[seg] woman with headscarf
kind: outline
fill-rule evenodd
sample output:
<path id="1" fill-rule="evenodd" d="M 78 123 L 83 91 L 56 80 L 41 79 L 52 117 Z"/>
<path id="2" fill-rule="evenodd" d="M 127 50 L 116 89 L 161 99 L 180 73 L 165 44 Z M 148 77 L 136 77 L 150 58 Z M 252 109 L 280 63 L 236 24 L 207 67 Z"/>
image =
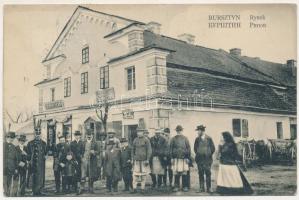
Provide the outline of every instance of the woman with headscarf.
<path id="1" fill-rule="evenodd" d="M 240 155 L 238 153 L 236 145 L 232 136 L 229 132 L 222 132 L 223 141 L 221 145 L 219 145 L 219 157 L 220 161 L 217 182 L 217 192 L 221 194 L 228 195 L 245 195 L 252 194 L 253 191 L 250 185 L 246 179 L 244 175 L 237 165 L 236 161 L 240 159 Z"/>

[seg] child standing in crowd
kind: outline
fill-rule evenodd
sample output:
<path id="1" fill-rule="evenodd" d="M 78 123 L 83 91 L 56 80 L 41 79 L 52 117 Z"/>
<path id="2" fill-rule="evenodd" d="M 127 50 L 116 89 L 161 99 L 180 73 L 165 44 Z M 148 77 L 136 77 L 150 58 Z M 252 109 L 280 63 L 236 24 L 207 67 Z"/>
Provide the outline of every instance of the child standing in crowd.
<path id="1" fill-rule="evenodd" d="M 128 145 L 128 140 L 125 138 L 121 138 L 120 143 L 121 141 L 121 170 L 125 187 L 124 191 L 129 191 L 133 189 L 132 180 L 133 179 L 132 174 L 132 162 L 131 153 L 131 149 Z"/>
<path id="2" fill-rule="evenodd" d="M 74 181 L 74 177 L 76 172 L 77 164 L 72 152 L 70 151 L 66 153 L 65 164 L 64 179 L 65 183 L 66 193 L 70 193 L 71 191 L 72 186 Z"/>

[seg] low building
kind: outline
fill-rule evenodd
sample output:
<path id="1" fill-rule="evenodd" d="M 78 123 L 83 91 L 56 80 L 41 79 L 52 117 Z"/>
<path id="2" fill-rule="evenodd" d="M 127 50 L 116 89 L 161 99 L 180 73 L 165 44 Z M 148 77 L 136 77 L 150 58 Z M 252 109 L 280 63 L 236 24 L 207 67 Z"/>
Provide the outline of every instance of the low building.
<path id="1" fill-rule="evenodd" d="M 98 108 L 105 102 L 109 102 L 107 126 L 112 127 L 116 130 L 118 137 L 127 137 L 131 142 L 136 135 L 136 129 L 140 120 L 144 121 L 146 127 L 152 135 L 155 128 L 170 128 L 171 134 L 175 134 L 175 127 L 179 124 L 184 127 L 184 134 L 188 136 L 192 144 L 196 136 L 195 127 L 199 124 L 203 124 L 207 127 L 206 131 L 218 143 L 221 131 L 231 131 L 235 138 L 253 138 L 257 140 L 271 138 L 296 138 L 296 60 L 290 60 L 283 64 L 270 62 L 241 55 L 241 49 L 235 48 L 228 52 L 204 47 L 194 44 L 195 36 L 188 34 L 182 34 L 177 39 L 165 36 L 160 34 L 161 25 L 156 22 L 145 23 L 96 11 L 79 6 L 68 21 L 47 55 L 42 62 L 44 70 L 44 79 L 35 85 L 39 90 L 39 113 L 34 116 L 42 121 L 42 135 L 50 143 L 55 142 L 59 134 L 73 134 L 76 129 L 85 133 L 86 129 L 93 129 L 96 139 L 103 130 L 103 124 L 99 117 L 101 113 Z"/>

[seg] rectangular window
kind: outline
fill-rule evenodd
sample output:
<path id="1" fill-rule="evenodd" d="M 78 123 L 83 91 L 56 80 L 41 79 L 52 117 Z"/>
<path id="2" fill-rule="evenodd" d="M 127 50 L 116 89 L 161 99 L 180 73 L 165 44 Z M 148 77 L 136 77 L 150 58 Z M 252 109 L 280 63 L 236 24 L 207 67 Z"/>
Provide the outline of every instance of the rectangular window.
<path id="1" fill-rule="evenodd" d="M 51 88 L 51 100 L 52 102 L 55 101 L 55 88 Z"/>
<path id="2" fill-rule="evenodd" d="M 100 89 L 104 89 L 109 88 L 109 66 L 103 66 L 105 67 L 101 67 L 100 70 Z"/>
<path id="3" fill-rule="evenodd" d="M 234 119 L 232 120 L 233 130 L 233 136 L 236 137 L 241 137 L 245 138 L 249 136 L 248 125 L 248 120 L 246 119 Z"/>
<path id="4" fill-rule="evenodd" d="M 133 66 L 128 68 L 127 69 L 127 88 L 128 90 L 132 90 L 136 89 L 135 78 L 135 67 Z"/>
<path id="5" fill-rule="evenodd" d="M 89 61 L 89 47 L 86 47 L 82 49 L 82 64 L 88 63 Z"/>
<path id="6" fill-rule="evenodd" d="M 278 122 L 276 123 L 277 129 L 277 139 L 283 139 L 283 131 L 282 122 Z"/>
<path id="7" fill-rule="evenodd" d="M 71 95 L 71 77 L 67 77 L 69 78 L 65 78 L 64 81 L 64 97 L 70 97 Z"/>
<path id="8" fill-rule="evenodd" d="M 81 73 L 81 94 L 88 93 L 88 72 L 83 72 L 85 73 Z"/>

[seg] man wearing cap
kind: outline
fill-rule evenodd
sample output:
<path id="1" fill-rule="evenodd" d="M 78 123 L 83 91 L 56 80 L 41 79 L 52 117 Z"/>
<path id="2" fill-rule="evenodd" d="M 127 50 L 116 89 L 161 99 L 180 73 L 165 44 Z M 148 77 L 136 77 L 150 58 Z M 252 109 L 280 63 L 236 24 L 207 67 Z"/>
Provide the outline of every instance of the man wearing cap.
<path id="1" fill-rule="evenodd" d="M 26 139 L 26 135 L 22 134 L 21 134 L 18 139 L 18 145 L 16 148 L 17 151 L 19 156 L 19 162 L 18 166 L 19 176 L 20 181 L 18 182 L 20 183 L 18 192 L 18 196 L 23 196 L 25 195 L 26 179 L 27 168 L 28 164 L 27 165 L 28 157 L 28 151 L 26 146 L 24 145 L 27 140 Z"/>
<path id="2" fill-rule="evenodd" d="M 82 177 L 81 180 L 81 187 L 79 193 L 84 189 L 86 181 L 87 183 L 88 181 L 88 189 L 89 193 L 94 193 L 93 186 L 98 177 L 97 158 L 96 156 L 97 152 L 97 145 L 93 138 L 93 135 L 91 130 L 87 130 L 86 135 L 86 139 L 83 143 L 83 150 L 81 168 Z"/>
<path id="3" fill-rule="evenodd" d="M 62 178 L 62 173 L 63 167 L 60 162 L 65 154 L 65 138 L 62 134 L 58 136 L 59 142 L 59 143 L 52 148 L 53 152 L 53 156 L 54 160 L 53 165 L 54 176 L 56 189 L 55 193 L 60 193 L 60 189 Z M 65 188 L 63 186 L 63 192 L 65 192 Z"/>
<path id="4" fill-rule="evenodd" d="M 132 156 L 131 156 L 133 160 L 133 187 L 134 191 L 132 192 L 136 192 L 138 182 L 139 183 L 141 183 L 141 188 L 142 192 L 143 192 L 145 188 L 146 176 L 150 173 L 149 160 L 151 156 L 152 152 L 150 141 L 144 136 L 144 131 L 146 130 L 138 126 L 137 131 L 137 137 L 134 139 L 132 147 Z"/>
<path id="5" fill-rule="evenodd" d="M 171 168 L 171 164 L 170 147 L 170 139 L 171 141 L 170 134 L 170 130 L 169 128 L 165 128 L 163 132 L 163 135 L 167 143 L 167 147 L 166 149 L 167 155 L 167 159 L 165 168 L 165 172 L 163 178 L 163 182 L 166 187 L 167 185 L 167 176 L 169 180 L 169 182 L 170 187 L 172 187 L 173 177 L 173 173 Z"/>
<path id="6" fill-rule="evenodd" d="M 132 164 L 131 149 L 129 145 L 128 144 L 128 140 L 125 138 L 121 138 L 120 143 L 121 141 L 121 170 L 124 183 L 125 187 L 124 191 L 128 191 L 133 189 L 132 180 L 133 180 L 132 173 Z"/>
<path id="7" fill-rule="evenodd" d="M 150 138 L 152 153 L 150 160 L 151 174 L 152 181 L 153 183 L 152 187 L 155 188 L 157 185 L 159 189 L 160 188 L 162 184 L 162 178 L 164 175 L 165 171 L 165 167 L 167 159 L 167 144 L 166 139 L 161 136 L 163 131 L 164 130 L 158 129 L 155 130 L 155 134 L 154 136 Z"/>
<path id="8" fill-rule="evenodd" d="M 15 146 L 14 146 L 13 142 L 16 136 L 15 137 L 15 132 L 8 132 L 6 136 L 6 141 L 3 146 L 4 148 L 4 164 L 3 162 L 4 174 L 3 180 L 4 188 L 4 192 L 5 196 L 15 196 L 17 195 L 15 190 L 14 189 L 15 185 L 17 185 L 18 177 L 18 168 L 19 160 L 18 153 Z"/>
<path id="9" fill-rule="evenodd" d="M 35 131 L 35 138 L 29 142 L 27 146 L 28 148 L 28 156 L 30 161 L 32 177 L 32 191 L 34 196 L 38 196 L 42 195 L 41 190 L 43 189 L 45 181 L 45 162 L 47 154 L 47 147 L 46 142 L 41 139 L 40 135 L 41 133 L 40 128 L 36 128 Z"/>
<path id="10" fill-rule="evenodd" d="M 76 174 L 73 181 L 74 181 L 73 184 L 74 190 L 78 191 L 77 192 L 77 194 L 79 194 L 81 190 L 80 188 L 80 184 L 82 175 L 81 170 L 82 158 L 84 149 L 83 142 L 81 139 L 81 132 L 79 131 L 75 131 L 74 136 L 75 136 L 75 140 L 72 141 L 70 146 L 71 148 L 72 154 L 73 152 L 74 157 L 78 164 L 78 168 L 76 172 Z"/>
<path id="11" fill-rule="evenodd" d="M 172 138 L 170 142 L 170 153 L 172 160 L 171 159 L 172 165 L 172 169 L 175 176 L 175 186 L 174 191 L 177 192 L 180 188 L 180 180 L 182 176 L 182 183 L 183 191 L 186 192 L 188 191 L 188 183 L 187 173 L 189 170 L 189 161 L 191 153 L 191 151 L 189 141 L 182 133 L 183 133 L 183 128 L 181 125 L 177 125 L 176 129 L 177 135 Z"/>
<path id="12" fill-rule="evenodd" d="M 197 164 L 198 170 L 200 187 L 198 192 L 205 192 L 205 181 L 206 179 L 206 184 L 207 192 L 211 192 L 211 167 L 213 160 L 212 156 L 215 151 L 215 147 L 212 138 L 205 134 L 205 129 L 206 127 L 202 125 L 198 125 L 200 126 L 197 126 L 196 131 L 198 131 L 198 136 L 195 141 L 194 146 L 194 151 L 196 155 L 195 160 Z"/>
<path id="13" fill-rule="evenodd" d="M 115 137 L 115 133 L 113 130 L 109 130 L 108 133 L 108 137 L 106 141 L 105 148 L 105 165 L 106 165 L 105 169 L 106 169 L 105 174 L 107 179 L 106 181 L 106 185 L 108 192 L 118 192 L 118 183 L 121 179 L 120 158 L 121 160 L 120 143 L 119 139 Z"/>

